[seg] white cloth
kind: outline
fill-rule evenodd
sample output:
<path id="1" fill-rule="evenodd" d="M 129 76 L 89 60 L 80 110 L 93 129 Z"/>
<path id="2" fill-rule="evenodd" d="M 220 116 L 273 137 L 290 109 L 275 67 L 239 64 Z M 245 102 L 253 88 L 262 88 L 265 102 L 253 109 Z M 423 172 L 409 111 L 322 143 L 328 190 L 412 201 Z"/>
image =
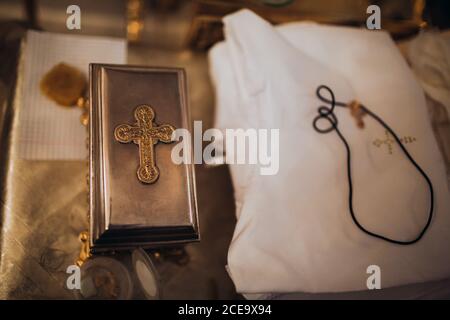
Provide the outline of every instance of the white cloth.
<path id="1" fill-rule="evenodd" d="M 236 195 L 238 220 L 228 255 L 228 269 L 239 293 L 290 292 L 334 292 L 367 289 L 367 266 L 378 265 L 381 269 L 381 288 L 450 277 L 450 258 L 448 254 L 450 239 L 450 207 L 444 165 L 429 123 L 422 90 L 387 33 L 306 23 L 294 23 L 275 28 L 248 10 L 243 10 L 224 18 L 226 41 L 215 46 L 210 53 L 211 73 L 217 94 L 217 128 L 280 128 L 280 170 L 276 176 L 261 176 L 254 165 L 230 165 Z M 314 94 L 319 84 L 331 86 L 338 101 L 359 100 L 386 121 L 401 136 L 411 136 L 417 140 L 405 145 L 433 182 L 435 203 L 434 218 L 428 231 L 420 242 L 411 246 L 394 245 L 366 235 L 355 226 L 349 215 L 345 149 L 335 132 L 323 135 L 313 130 L 312 123 L 321 103 Z M 354 206 L 358 220 L 369 230 L 400 240 L 411 240 L 426 222 L 430 198 L 424 181 L 395 144 L 391 155 L 384 145 L 376 147 L 373 140 L 384 138 L 384 129 L 365 116 L 366 129 L 357 128 L 347 109 L 338 108 L 339 128 L 349 142 L 352 153 L 352 170 L 354 190 Z"/>
<path id="2" fill-rule="evenodd" d="M 66 63 L 80 69 L 86 76 L 87 81 L 89 63 L 114 63 L 121 64 L 126 62 L 126 41 L 122 39 L 76 35 L 58 34 L 46 32 L 28 31 L 22 56 L 23 64 L 23 73 L 18 95 L 20 96 L 19 103 L 21 104 L 18 118 L 19 132 L 17 144 L 17 157 L 28 160 L 86 160 L 88 153 L 86 146 L 87 130 L 80 122 L 81 110 L 75 107 L 73 108 L 61 107 L 41 93 L 39 83 L 43 77 L 52 67 L 61 62 Z"/>
<path id="3" fill-rule="evenodd" d="M 450 116 L 450 33 L 439 33 L 434 31 L 430 32 L 424 31 L 411 41 L 408 52 L 408 57 L 411 63 L 413 69 L 426 93 L 433 99 L 446 107 L 447 115 Z"/>

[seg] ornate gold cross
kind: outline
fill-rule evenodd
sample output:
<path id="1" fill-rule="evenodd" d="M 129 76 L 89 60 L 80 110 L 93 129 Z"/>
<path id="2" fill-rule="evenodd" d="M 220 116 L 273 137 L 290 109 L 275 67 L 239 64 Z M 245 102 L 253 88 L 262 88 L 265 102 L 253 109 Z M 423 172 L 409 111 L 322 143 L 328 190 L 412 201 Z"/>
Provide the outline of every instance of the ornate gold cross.
<path id="1" fill-rule="evenodd" d="M 139 146 L 139 152 L 140 164 L 137 173 L 137 177 L 141 182 L 150 184 L 155 182 L 159 176 L 159 171 L 155 163 L 154 150 L 154 145 L 160 141 L 166 143 L 172 143 L 171 138 L 175 128 L 169 124 L 165 124 L 158 126 L 153 123 L 155 116 L 153 109 L 147 105 L 139 105 L 134 112 L 134 116 L 137 121 L 136 125 L 132 126 L 127 124 L 122 124 L 116 127 L 114 131 L 114 135 L 116 140 L 122 143 L 128 143 L 132 141 Z"/>
<path id="2" fill-rule="evenodd" d="M 388 148 L 388 153 L 391 154 L 393 153 L 393 146 L 395 142 L 394 138 L 393 138 L 387 130 L 385 130 L 385 137 L 382 141 L 382 139 L 377 139 L 373 141 L 373 144 L 377 147 L 381 147 L 384 143 Z M 415 142 L 417 139 L 414 137 L 408 136 L 406 136 L 399 139 L 404 144 Z"/>

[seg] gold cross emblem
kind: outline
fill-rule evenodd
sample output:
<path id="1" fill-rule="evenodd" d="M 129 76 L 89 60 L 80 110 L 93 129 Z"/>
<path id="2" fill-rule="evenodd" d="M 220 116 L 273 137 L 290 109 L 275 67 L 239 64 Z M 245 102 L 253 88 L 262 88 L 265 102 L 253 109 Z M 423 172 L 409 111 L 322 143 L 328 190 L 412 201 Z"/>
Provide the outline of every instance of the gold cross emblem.
<path id="1" fill-rule="evenodd" d="M 380 147 L 384 144 L 386 145 L 388 149 L 388 153 L 391 154 L 393 153 L 393 146 L 396 141 L 395 140 L 390 134 L 387 129 L 386 131 L 385 129 L 385 137 L 382 141 L 382 139 L 377 139 L 373 141 L 374 145 L 379 148 Z M 415 142 L 417 139 L 414 137 L 408 136 L 406 136 L 399 139 L 404 144 Z"/>
<path id="2" fill-rule="evenodd" d="M 128 143 L 132 141 L 139 146 L 139 154 L 140 164 L 137 173 L 137 177 L 141 182 L 150 184 L 155 182 L 159 176 L 159 171 L 155 163 L 154 149 L 154 145 L 160 141 L 166 143 L 170 143 L 172 142 L 171 138 L 175 128 L 169 124 L 165 124 L 158 126 L 153 123 L 155 116 L 153 109 L 147 105 L 139 105 L 134 112 L 134 116 L 137 122 L 135 126 L 124 124 L 117 126 L 114 131 L 114 135 L 116 140 L 122 143 Z"/>

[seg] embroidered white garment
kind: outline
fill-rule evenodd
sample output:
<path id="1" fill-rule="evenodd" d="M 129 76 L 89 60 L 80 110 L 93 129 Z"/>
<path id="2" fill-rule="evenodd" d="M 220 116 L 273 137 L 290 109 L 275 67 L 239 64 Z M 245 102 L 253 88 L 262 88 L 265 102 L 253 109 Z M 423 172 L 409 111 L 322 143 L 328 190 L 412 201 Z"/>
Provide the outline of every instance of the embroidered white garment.
<path id="1" fill-rule="evenodd" d="M 215 46 L 210 52 L 211 74 L 216 88 L 217 112 L 216 127 L 221 128 L 278 128 L 280 132 L 280 168 L 276 175 L 262 176 L 254 165 L 230 165 L 237 203 L 237 223 L 228 255 L 228 269 L 238 291 L 244 293 L 290 292 L 335 292 L 367 289 L 367 268 L 373 264 L 381 267 L 381 288 L 450 277 L 450 258 L 448 254 L 450 239 L 450 205 L 444 165 L 428 120 L 423 92 L 387 33 L 306 23 L 295 23 L 275 28 L 247 9 L 223 18 L 226 41 Z M 312 124 L 321 103 L 316 96 L 316 89 L 321 83 L 332 88 L 338 101 L 357 99 L 387 122 L 402 139 L 413 157 L 431 179 L 434 189 L 434 216 L 430 228 L 421 241 L 411 246 L 395 245 L 369 236 L 356 227 L 349 214 L 345 147 L 334 131 L 321 135 L 313 129 Z M 351 147 L 355 213 L 360 223 L 371 231 L 402 241 L 414 239 L 426 223 L 430 201 L 429 191 L 424 180 L 395 144 L 390 144 L 383 127 L 368 117 L 364 118 L 366 126 L 364 130 L 358 129 L 347 108 L 337 108 L 339 127 Z"/>

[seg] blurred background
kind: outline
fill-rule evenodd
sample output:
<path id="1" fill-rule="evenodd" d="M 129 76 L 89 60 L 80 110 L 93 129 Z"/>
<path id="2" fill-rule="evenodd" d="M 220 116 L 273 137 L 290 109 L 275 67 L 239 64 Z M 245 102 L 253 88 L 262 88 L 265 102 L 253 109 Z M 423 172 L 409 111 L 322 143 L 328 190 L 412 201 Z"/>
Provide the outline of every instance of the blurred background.
<path id="1" fill-rule="evenodd" d="M 225 15 L 243 8 L 249 8 L 274 24 L 305 20 L 338 25 L 365 26 L 368 15 L 365 10 L 371 4 L 380 5 L 382 18 L 382 29 L 389 31 L 395 39 L 400 40 L 413 36 L 422 28 L 431 26 L 444 29 L 449 27 L 450 3 L 444 0 L 400 0 L 396 1 L 376 0 L 338 0 L 334 1 L 322 0 L 101 0 L 97 1 L 79 0 L 75 2 L 81 9 L 81 30 L 67 30 L 66 25 L 66 8 L 75 1 L 63 0 L 58 1 L 52 0 L 1 0 L 0 5 L 0 21 L 17 21 L 27 27 L 53 32 L 126 38 L 129 43 L 129 63 L 147 65 L 175 65 L 187 68 L 190 82 L 196 85 L 190 89 L 194 118 L 202 118 L 207 124 L 211 124 L 211 119 L 212 95 L 208 80 L 205 53 L 214 43 L 223 39 L 221 18 Z"/>

